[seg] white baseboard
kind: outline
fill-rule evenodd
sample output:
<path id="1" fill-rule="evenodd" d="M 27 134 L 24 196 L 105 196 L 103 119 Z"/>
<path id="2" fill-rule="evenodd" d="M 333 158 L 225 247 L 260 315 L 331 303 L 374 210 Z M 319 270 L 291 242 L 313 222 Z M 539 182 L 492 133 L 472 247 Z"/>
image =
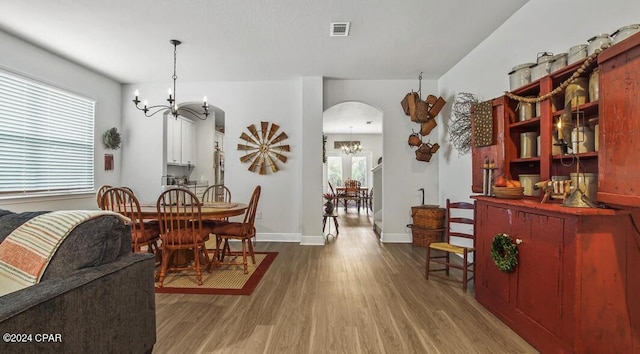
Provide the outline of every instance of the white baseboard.
<path id="1" fill-rule="evenodd" d="M 384 243 L 412 243 L 412 236 L 409 234 L 396 234 L 386 233 L 382 232 L 380 240 Z"/>
<path id="2" fill-rule="evenodd" d="M 257 233 L 256 238 L 256 242 L 301 242 L 301 235 L 298 233 Z"/>
<path id="3" fill-rule="evenodd" d="M 325 238 L 322 236 L 301 236 L 300 243 L 300 245 L 315 246 L 324 246 L 325 244 Z"/>

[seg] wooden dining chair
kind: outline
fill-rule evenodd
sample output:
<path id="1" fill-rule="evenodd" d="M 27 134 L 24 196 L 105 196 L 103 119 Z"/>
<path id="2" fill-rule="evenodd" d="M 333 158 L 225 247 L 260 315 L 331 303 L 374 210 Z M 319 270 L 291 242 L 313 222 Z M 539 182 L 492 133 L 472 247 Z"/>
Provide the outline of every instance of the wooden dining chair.
<path id="1" fill-rule="evenodd" d="M 105 191 L 113 187 L 110 185 L 103 185 L 99 187 L 96 193 L 96 199 L 98 208 L 104 210 L 103 206 L 102 205 L 102 196 L 104 195 Z"/>
<path id="2" fill-rule="evenodd" d="M 350 201 L 354 203 L 358 209 L 358 213 L 360 212 L 361 200 L 361 193 L 360 189 L 361 185 L 359 180 L 348 179 L 344 181 L 345 188 L 346 188 L 344 196 L 341 198 L 343 199 L 345 212 L 347 211 L 348 205 Z"/>
<path id="3" fill-rule="evenodd" d="M 255 261 L 254 249 L 250 239 L 256 235 L 256 230 L 254 225 L 258 203 L 261 191 L 261 186 L 259 185 L 254 189 L 245 214 L 243 222 L 234 222 L 222 221 L 211 229 L 211 233 L 216 234 L 216 249 L 214 257 L 222 265 L 242 265 L 246 275 L 248 272 L 248 256 L 252 257 L 251 258 L 254 265 Z M 238 251 L 227 252 L 223 258 L 218 255 L 227 247 L 229 240 L 240 240 L 242 249 Z M 242 262 L 237 262 L 236 260 L 238 256 L 242 256 Z M 231 260 L 225 261 L 226 257 L 231 257 Z"/>
<path id="4" fill-rule="evenodd" d="M 209 202 L 231 202 L 231 191 L 225 186 L 220 184 L 218 185 L 212 185 L 207 188 L 203 193 L 201 201 L 204 203 Z M 213 226 L 217 225 L 217 220 L 203 220 L 203 227 L 209 231 Z M 229 245 L 225 243 L 225 248 L 218 256 L 222 258 L 226 252 L 230 252 Z M 229 220 L 226 216 L 225 218 L 219 220 Z M 254 242 L 255 245 L 255 239 Z"/>
<path id="5" fill-rule="evenodd" d="M 162 256 L 161 267 L 158 277 L 159 286 L 162 287 L 166 273 L 172 271 L 195 270 L 198 284 L 202 286 L 202 266 L 208 266 L 210 262 L 205 244 L 208 239 L 208 233 L 202 231 L 201 202 L 194 193 L 186 189 L 180 188 L 173 188 L 165 191 L 158 197 L 156 205 L 160 227 L 162 247 Z M 184 252 L 186 260 L 183 264 L 175 264 L 172 259 L 177 251 Z M 190 253 L 192 254 L 193 260 L 191 258 Z"/>
<path id="6" fill-rule="evenodd" d="M 160 233 L 158 221 L 145 222 L 142 218 L 139 201 L 130 189 L 125 187 L 119 188 L 108 188 L 102 195 L 101 204 L 104 210 L 110 210 L 125 216 L 131 220 L 131 239 L 133 252 L 143 252 L 142 246 L 146 246 L 146 252 L 152 253 L 156 255 L 157 259 L 160 259 L 161 253 L 157 243 L 160 238 Z"/>
<path id="7" fill-rule="evenodd" d="M 204 191 L 201 200 L 203 203 L 208 202 L 231 202 L 231 192 L 226 186 L 222 185 L 211 185 Z"/>
<path id="8" fill-rule="evenodd" d="M 446 219 L 445 238 L 444 242 L 432 242 L 427 246 L 425 276 L 428 280 L 430 275 L 461 283 L 463 291 L 467 292 L 467 283 L 475 278 L 473 275 L 469 275 L 469 272 L 473 274 L 475 269 L 474 262 L 469 259 L 469 254 L 474 253 L 476 249 L 472 246 L 465 246 L 451 243 L 451 236 L 475 240 L 474 232 L 470 233 L 465 230 L 460 229 L 474 225 L 474 217 L 469 217 L 463 210 L 469 210 L 474 211 L 474 204 L 465 202 L 451 202 L 447 198 L 446 205 Z M 449 277 L 451 267 L 463 270 L 461 278 L 457 278 Z M 462 255 L 462 264 L 458 261 L 453 261 L 449 258 L 451 253 Z M 443 268 L 433 269 L 429 266 L 431 262 L 440 264 L 444 266 Z M 432 251 L 439 251 L 444 252 L 444 255 L 436 256 L 432 256 Z M 445 276 L 435 273 L 445 271 Z"/>
<path id="9" fill-rule="evenodd" d="M 371 188 L 368 192 L 364 191 L 362 195 L 362 204 L 363 208 L 367 211 L 367 215 L 369 212 L 369 210 L 373 211 L 373 205 L 372 207 L 373 197 L 373 188 Z"/>

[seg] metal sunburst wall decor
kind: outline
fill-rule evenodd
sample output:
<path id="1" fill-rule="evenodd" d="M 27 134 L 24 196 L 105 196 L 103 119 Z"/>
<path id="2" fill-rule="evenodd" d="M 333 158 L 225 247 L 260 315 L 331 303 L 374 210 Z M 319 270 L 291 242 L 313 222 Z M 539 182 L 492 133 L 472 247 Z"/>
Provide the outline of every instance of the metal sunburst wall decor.
<path id="1" fill-rule="evenodd" d="M 279 170 L 277 162 L 286 163 L 288 158 L 283 154 L 290 151 L 290 145 L 282 144 L 288 137 L 285 132 L 278 133 L 279 125 L 267 122 L 260 122 L 259 130 L 254 123 L 247 127 L 249 134 L 243 132 L 240 137 L 244 142 L 244 144 L 238 144 L 237 149 L 246 152 L 240 159 L 241 163 L 250 162 L 249 171 L 259 173 L 261 176 L 266 174 L 269 169 L 273 174 Z"/>

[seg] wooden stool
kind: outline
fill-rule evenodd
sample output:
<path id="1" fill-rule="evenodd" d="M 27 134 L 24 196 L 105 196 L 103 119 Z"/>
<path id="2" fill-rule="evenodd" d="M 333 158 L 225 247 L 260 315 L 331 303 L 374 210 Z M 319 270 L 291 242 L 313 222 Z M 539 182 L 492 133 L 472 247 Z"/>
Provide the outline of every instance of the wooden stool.
<path id="1" fill-rule="evenodd" d="M 339 226 L 337 220 L 337 210 L 333 209 L 332 213 L 328 214 L 324 213 L 323 216 L 323 232 L 324 232 L 327 220 L 327 218 L 332 218 L 336 229 L 336 233 L 335 235 L 336 237 L 339 233 Z M 329 231 L 326 237 L 330 236 L 334 236 L 331 232 L 331 227 L 329 224 Z"/>

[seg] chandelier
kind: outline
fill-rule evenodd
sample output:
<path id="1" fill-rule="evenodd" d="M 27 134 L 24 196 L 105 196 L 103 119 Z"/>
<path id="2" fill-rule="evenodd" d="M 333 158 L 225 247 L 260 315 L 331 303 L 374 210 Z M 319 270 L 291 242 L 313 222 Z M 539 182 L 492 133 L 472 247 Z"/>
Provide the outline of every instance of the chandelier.
<path id="1" fill-rule="evenodd" d="M 209 107 L 206 96 L 203 98 L 202 113 L 188 107 L 184 106 L 179 107 L 176 101 L 176 82 L 177 78 L 176 71 L 177 46 L 181 44 L 181 41 L 174 39 L 169 41 L 174 47 L 173 81 L 173 92 L 170 87 L 168 91 L 168 98 L 167 100 L 168 104 L 149 106 L 146 100 L 143 103 L 143 107 L 139 106 L 140 102 L 139 97 L 139 91 L 136 89 L 133 101 L 137 109 L 144 112 L 145 116 L 150 117 L 161 111 L 170 110 L 170 113 L 176 118 L 181 115 L 186 117 L 185 113 L 194 118 L 205 120 L 209 115 Z"/>
<path id="2" fill-rule="evenodd" d="M 346 154 L 354 154 L 361 151 L 362 147 L 360 143 L 352 140 L 352 126 L 350 126 L 350 133 L 349 142 L 341 146 L 341 150 Z"/>

